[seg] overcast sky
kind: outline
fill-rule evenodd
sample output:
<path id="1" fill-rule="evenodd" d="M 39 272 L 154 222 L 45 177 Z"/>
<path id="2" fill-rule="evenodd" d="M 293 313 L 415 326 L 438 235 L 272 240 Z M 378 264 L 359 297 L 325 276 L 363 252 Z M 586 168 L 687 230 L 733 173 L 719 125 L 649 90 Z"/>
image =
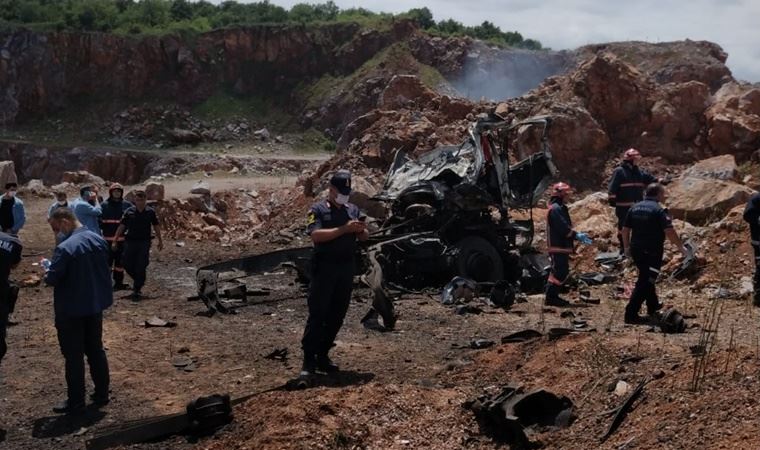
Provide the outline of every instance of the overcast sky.
<path id="1" fill-rule="evenodd" d="M 340 8 L 361 7 L 375 11 L 402 12 L 412 8 L 426 6 L 432 11 L 436 20 L 453 18 L 467 25 L 478 24 L 485 20 L 491 21 L 506 31 L 519 31 L 524 37 L 537 39 L 545 46 L 555 49 L 574 48 L 585 44 L 625 40 L 643 40 L 653 42 L 685 39 L 713 41 L 721 45 L 729 55 L 727 63 L 736 78 L 760 83 L 760 0 L 637 0 L 619 1 L 597 0 L 368 0 L 361 1 L 333 0 Z M 270 2 L 288 8 L 305 0 L 270 0 Z"/>

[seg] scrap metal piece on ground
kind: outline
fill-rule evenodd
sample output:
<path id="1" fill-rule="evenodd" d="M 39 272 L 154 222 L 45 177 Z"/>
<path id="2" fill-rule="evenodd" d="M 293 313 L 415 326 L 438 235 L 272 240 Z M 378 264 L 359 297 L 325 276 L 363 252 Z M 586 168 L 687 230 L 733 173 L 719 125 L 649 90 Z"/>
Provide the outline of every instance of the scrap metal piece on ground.
<path id="1" fill-rule="evenodd" d="M 380 243 L 369 248 L 367 252 L 367 258 L 369 262 L 368 273 L 362 278 L 370 288 L 373 294 L 373 298 L 372 309 L 382 317 L 384 330 L 393 330 L 395 326 L 396 318 L 393 302 L 385 286 L 382 266 L 380 260 L 382 247 L 386 243 Z M 374 320 L 377 321 L 377 315 Z"/>
<path id="2" fill-rule="evenodd" d="M 646 379 L 641 381 L 634 391 L 630 394 L 619 408 L 606 433 L 601 438 L 601 442 L 606 441 L 620 426 L 636 400 L 641 394 L 645 385 L 650 381 Z"/>
<path id="3" fill-rule="evenodd" d="M 232 406 L 250 397 L 245 397 L 231 402 L 229 395 L 216 395 L 201 397 L 189 403 L 184 412 L 116 424 L 103 430 L 96 436 L 86 441 L 86 450 L 104 450 L 108 448 L 152 441 L 176 434 L 188 434 L 194 436 L 205 436 L 215 433 L 219 429 L 233 420 L 232 411 Z"/>
<path id="4" fill-rule="evenodd" d="M 684 247 L 686 250 L 687 255 L 681 262 L 679 266 L 675 269 L 670 278 L 681 279 L 687 278 L 699 271 L 699 264 L 696 255 L 698 248 L 697 244 L 691 240 L 689 240 L 684 243 Z"/>
<path id="5" fill-rule="evenodd" d="M 512 449 L 524 449 L 535 448 L 536 444 L 530 441 L 524 430 L 529 427 L 568 427 L 575 418 L 573 412 L 573 403 L 569 398 L 557 395 L 542 389 L 523 394 L 521 387 L 509 385 L 502 388 L 501 392 L 495 395 L 484 395 L 465 403 L 464 407 L 472 411 L 475 415 L 482 432 L 499 441 L 508 443 Z"/>
<path id="6" fill-rule="evenodd" d="M 151 327 L 166 327 L 171 328 L 177 326 L 176 322 L 166 320 L 162 319 L 157 316 L 153 316 L 146 320 L 145 319 L 144 325 L 146 328 Z"/>
<path id="7" fill-rule="evenodd" d="M 612 268 L 616 267 L 625 260 L 625 256 L 620 254 L 620 252 L 606 252 L 602 253 L 598 253 L 594 259 L 597 264 L 604 267 L 608 267 Z"/>
<path id="8" fill-rule="evenodd" d="M 474 297 L 477 290 L 477 285 L 475 281 L 462 277 L 456 276 L 443 288 L 441 295 L 441 303 L 444 305 L 450 305 L 455 304 L 458 300 L 463 299 L 466 301 L 471 301 Z"/>
<path id="9" fill-rule="evenodd" d="M 676 334 L 685 332 L 687 325 L 682 314 L 674 308 L 666 308 L 656 312 L 653 316 L 654 324 L 661 329 L 663 333 L 670 334 Z"/>
<path id="10" fill-rule="evenodd" d="M 226 295 L 240 298 L 242 292 L 246 293 L 243 299 L 244 303 L 248 295 L 244 288 L 233 289 L 229 291 L 220 291 L 221 283 L 232 281 L 249 276 L 274 271 L 283 266 L 296 268 L 299 280 L 307 280 L 310 272 L 312 251 L 311 246 L 277 251 L 223 262 L 202 267 L 196 272 L 196 281 L 198 289 L 198 295 L 207 307 L 210 314 L 217 312 L 228 313 L 232 312 L 232 306 L 222 298 Z"/>
<path id="11" fill-rule="evenodd" d="M 578 280 L 584 283 L 588 286 L 602 285 L 616 281 L 617 277 L 612 275 L 595 272 L 590 272 L 588 273 L 584 273 L 578 276 Z"/>
<path id="12" fill-rule="evenodd" d="M 475 339 L 471 341 L 470 340 L 469 347 L 472 349 L 483 349 L 491 347 L 495 345 L 495 342 L 491 340 L 483 339 Z"/>
<path id="13" fill-rule="evenodd" d="M 287 348 L 278 348 L 263 357 L 266 359 L 284 361 L 286 360 L 289 352 Z"/>
<path id="14" fill-rule="evenodd" d="M 544 335 L 536 330 L 530 329 L 526 329 L 511 334 L 506 336 L 502 337 L 501 342 L 504 343 L 518 343 L 525 342 L 540 338 Z"/>

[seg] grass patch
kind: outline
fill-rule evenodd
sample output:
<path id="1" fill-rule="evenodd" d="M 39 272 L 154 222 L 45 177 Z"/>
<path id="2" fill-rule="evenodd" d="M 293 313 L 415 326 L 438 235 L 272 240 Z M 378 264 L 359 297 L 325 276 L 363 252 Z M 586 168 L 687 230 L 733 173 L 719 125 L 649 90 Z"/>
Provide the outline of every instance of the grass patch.
<path id="1" fill-rule="evenodd" d="M 275 131 L 290 130 L 296 125 L 293 116 L 287 112 L 287 109 L 280 98 L 257 95 L 239 96 L 223 90 L 219 90 L 203 102 L 193 107 L 192 114 L 202 120 L 211 122 L 228 120 L 236 118 L 252 119 L 255 123 L 261 123 Z"/>
<path id="2" fill-rule="evenodd" d="M 336 143 L 314 128 L 310 128 L 301 134 L 300 138 L 293 143 L 293 149 L 296 153 L 303 154 L 333 152 L 336 150 Z"/>

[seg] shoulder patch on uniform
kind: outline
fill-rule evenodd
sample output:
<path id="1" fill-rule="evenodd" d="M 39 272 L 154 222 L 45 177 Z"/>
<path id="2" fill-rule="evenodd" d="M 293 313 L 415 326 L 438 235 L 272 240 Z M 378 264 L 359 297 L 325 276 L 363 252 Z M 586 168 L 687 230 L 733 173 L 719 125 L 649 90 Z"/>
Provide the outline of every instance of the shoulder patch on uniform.
<path id="1" fill-rule="evenodd" d="M 313 211 L 309 211 L 309 212 L 307 215 L 307 225 L 311 225 L 315 223 L 316 223 L 316 213 Z"/>

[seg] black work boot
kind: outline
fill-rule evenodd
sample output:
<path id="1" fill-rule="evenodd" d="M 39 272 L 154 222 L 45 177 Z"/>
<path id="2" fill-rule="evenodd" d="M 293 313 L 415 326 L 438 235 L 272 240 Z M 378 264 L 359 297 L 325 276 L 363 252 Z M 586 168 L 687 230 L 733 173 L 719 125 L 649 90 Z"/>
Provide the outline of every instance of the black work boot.
<path id="1" fill-rule="evenodd" d="M 321 355 L 317 357 L 317 368 L 320 372 L 329 373 L 335 373 L 339 371 L 339 367 L 330 359 L 328 355 Z"/>
<path id="2" fill-rule="evenodd" d="M 303 377 L 307 377 L 312 375 L 316 372 L 317 366 L 317 361 L 315 356 L 311 355 L 304 355 L 304 359 L 301 371 L 299 376 Z"/>
<path id="3" fill-rule="evenodd" d="M 634 325 L 647 325 L 651 324 L 651 319 L 648 317 L 640 316 L 637 314 L 634 315 L 626 314 L 624 319 L 624 323 Z"/>
<path id="4" fill-rule="evenodd" d="M 99 407 L 105 406 L 109 404 L 110 400 L 108 393 L 104 394 L 93 393 L 90 395 L 90 399 L 93 404 Z"/>
<path id="5" fill-rule="evenodd" d="M 75 415 L 84 413 L 85 409 L 85 405 L 84 401 L 75 403 L 70 402 L 69 400 L 65 400 L 60 403 L 52 408 L 53 412 L 60 414 Z"/>
<path id="6" fill-rule="evenodd" d="M 760 307 L 760 292 L 756 291 L 754 294 L 753 299 L 753 305 L 757 307 Z"/>

